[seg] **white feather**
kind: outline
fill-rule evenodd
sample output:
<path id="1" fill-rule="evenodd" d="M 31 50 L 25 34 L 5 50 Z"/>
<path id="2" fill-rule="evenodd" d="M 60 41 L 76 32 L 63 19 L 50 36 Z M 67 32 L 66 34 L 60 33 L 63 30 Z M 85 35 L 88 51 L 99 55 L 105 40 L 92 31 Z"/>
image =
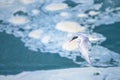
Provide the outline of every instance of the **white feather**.
<path id="1" fill-rule="evenodd" d="M 89 64 L 91 64 L 89 53 L 89 51 L 91 47 L 91 43 L 90 43 L 88 38 L 84 36 L 80 35 L 79 35 L 78 39 L 79 43 L 79 48 L 82 55 Z"/>

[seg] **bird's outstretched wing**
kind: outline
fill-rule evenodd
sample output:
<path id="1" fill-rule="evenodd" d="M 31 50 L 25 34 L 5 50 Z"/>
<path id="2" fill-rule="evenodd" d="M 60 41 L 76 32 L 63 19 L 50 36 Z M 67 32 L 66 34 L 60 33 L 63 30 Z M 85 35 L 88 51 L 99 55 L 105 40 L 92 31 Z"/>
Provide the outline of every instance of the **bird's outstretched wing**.
<path id="1" fill-rule="evenodd" d="M 90 43 L 88 38 L 87 38 L 82 41 L 80 43 L 79 48 L 80 46 L 80 51 L 83 56 L 88 63 L 91 64 L 89 53 L 89 51 L 91 48 L 91 43 Z"/>

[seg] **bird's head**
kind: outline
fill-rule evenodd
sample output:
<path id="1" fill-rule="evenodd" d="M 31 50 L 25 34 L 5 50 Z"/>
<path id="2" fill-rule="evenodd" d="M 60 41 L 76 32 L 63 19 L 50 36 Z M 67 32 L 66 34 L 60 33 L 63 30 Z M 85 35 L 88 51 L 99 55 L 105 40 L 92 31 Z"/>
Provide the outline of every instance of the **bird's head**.
<path id="1" fill-rule="evenodd" d="M 70 41 L 74 41 L 74 40 L 78 42 L 85 41 L 89 41 L 88 37 L 87 37 L 83 35 L 76 35 L 72 37 Z"/>
<path id="2" fill-rule="evenodd" d="M 77 40 L 78 38 L 78 36 L 73 36 L 70 41 Z"/>

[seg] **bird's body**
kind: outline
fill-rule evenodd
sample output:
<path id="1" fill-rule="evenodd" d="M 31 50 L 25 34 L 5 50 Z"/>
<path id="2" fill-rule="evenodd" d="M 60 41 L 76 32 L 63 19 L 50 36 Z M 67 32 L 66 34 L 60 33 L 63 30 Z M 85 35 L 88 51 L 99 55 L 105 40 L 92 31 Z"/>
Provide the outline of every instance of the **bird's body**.
<path id="1" fill-rule="evenodd" d="M 79 46 L 80 51 L 83 56 L 88 63 L 91 64 L 90 60 L 89 51 L 91 45 L 88 38 L 86 37 L 81 37 L 84 38 L 80 41 Z"/>
<path id="2" fill-rule="evenodd" d="M 72 40 L 78 40 L 76 41 L 80 44 L 79 45 L 80 52 L 86 61 L 90 64 L 91 64 L 89 53 L 89 51 L 91 47 L 91 43 L 89 41 L 88 37 L 87 37 L 83 35 L 79 35 L 76 37 L 75 35 Z"/>

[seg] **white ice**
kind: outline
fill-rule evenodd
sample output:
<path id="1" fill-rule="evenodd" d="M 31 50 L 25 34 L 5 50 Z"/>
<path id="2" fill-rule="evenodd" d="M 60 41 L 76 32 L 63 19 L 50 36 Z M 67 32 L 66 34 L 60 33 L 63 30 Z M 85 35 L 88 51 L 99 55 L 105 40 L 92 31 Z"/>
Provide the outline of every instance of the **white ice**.
<path id="1" fill-rule="evenodd" d="M 23 72 L 19 74 L 15 75 L 8 75 L 6 76 L 0 75 L 0 80 L 120 80 L 120 76 L 119 75 L 120 71 L 120 67 L 117 67 L 103 68 L 87 67 L 85 68 L 74 68 L 66 69 L 52 70 L 48 70 L 44 71 L 46 70 L 39 71 L 27 72 Z"/>
<path id="2" fill-rule="evenodd" d="M 67 32 L 75 32 L 73 33 L 77 32 L 81 32 L 85 31 L 86 28 L 82 26 L 78 23 L 73 21 L 62 21 L 64 22 L 60 22 L 56 24 L 56 29 Z"/>
<path id="3" fill-rule="evenodd" d="M 64 9 L 68 8 L 68 5 L 64 3 L 52 3 L 54 4 L 49 4 L 48 7 L 47 5 L 45 9 L 49 11 L 55 11 Z"/>

